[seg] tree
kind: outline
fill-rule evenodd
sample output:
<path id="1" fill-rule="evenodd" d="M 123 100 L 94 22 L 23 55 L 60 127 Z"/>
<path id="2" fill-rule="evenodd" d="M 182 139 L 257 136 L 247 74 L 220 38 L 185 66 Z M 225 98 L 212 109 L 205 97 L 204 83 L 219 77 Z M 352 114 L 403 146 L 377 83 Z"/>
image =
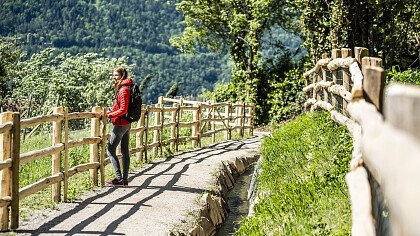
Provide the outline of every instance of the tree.
<path id="1" fill-rule="evenodd" d="M 239 96 L 243 101 L 256 103 L 258 94 L 257 89 L 259 85 L 259 80 L 257 75 L 258 71 L 260 55 L 259 50 L 261 46 L 261 40 L 266 30 L 275 24 L 284 25 L 288 24 L 294 12 L 292 11 L 287 11 L 288 3 L 283 0 L 248 0 L 244 1 L 232 0 L 220 0 L 216 1 L 198 0 L 183 0 L 177 4 L 177 9 L 182 12 L 185 18 L 184 23 L 186 27 L 181 35 L 171 38 L 171 43 L 184 52 L 195 52 L 199 46 L 208 48 L 208 49 L 221 52 L 227 49 L 234 63 L 232 74 L 232 81 L 235 85 L 236 91 Z"/>

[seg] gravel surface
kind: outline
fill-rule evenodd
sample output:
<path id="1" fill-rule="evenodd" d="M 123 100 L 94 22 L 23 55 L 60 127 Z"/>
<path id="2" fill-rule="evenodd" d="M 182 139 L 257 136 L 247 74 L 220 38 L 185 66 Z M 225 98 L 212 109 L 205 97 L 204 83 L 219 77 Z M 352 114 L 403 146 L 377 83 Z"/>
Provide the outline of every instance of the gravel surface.
<path id="1" fill-rule="evenodd" d="M 244 140 L 229 141 L 217 144 L 204 148 L 178 154 L 170 158 L 158 160 L 137 171 L 130 174 L 129 187 L 104 187 L 88 194 L 78 202 L 58 204 L 57 209 L 47 211 L 34 215 L 28 220 L 21 222 L 17 234 L 22 235 L 149 235 L 167 235 L 172 228 L 183 220 L 187 214 L 198 208 L 196 201 L 203 192 L 210 190 L 214 181 L 214 175 L 218 168 L 221 161 L 233 160 L 237 157 L 254 154 L 259 152 L 260 143 L 263 133 L 255 133 L 255 136 Z"/>

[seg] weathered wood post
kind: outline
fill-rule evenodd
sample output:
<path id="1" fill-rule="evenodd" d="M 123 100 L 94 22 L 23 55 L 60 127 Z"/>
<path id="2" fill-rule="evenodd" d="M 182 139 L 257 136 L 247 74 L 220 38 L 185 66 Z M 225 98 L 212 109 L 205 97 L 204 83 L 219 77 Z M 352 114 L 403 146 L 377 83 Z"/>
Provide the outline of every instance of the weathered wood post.
<path id="1" fill-rule="evenodd" d="M 159 142 L 159 129 L 156 127 L 160 126 L 160 113 L 159 111 L 155 111 L 154 114 L 154 121 L 153 142 L 154 144 Z M 157 156 L 157 148 L 155 145 L 153 148 L 153 155 L 156 156 Z M 160 108 L 160 104 L 155 104 L 155 108 Z"/>
<path id="2" fill-rule="evenodd" d="M 171 127 L 170 144 L 170 148 L 171 150 L 175 150 L 176 137 L 176 133 L 177 121 L 176 123 L 177 117 L 177 110 L 175 110 L 171 112 L 171 123 L 172 123 Z M 172 106 L 175 108 L 177 108 L 179 105 L 175 103 L 174 102 Z"/>
<path id="3" fill-rule="evenodd" d="M 365 100 L 374 104 L 378 110 L 378 111 L 382 112 L 383 100 L 383 93 L 385 81 L 385 74 L 383 69 L 379 67 L 376 67 L 366 66 L 363 70 L 365 74 L 364 75 L 363 88 Z"/>
<path id="4" fill-rule="evenodd" d="M 58 120 L 53 122 L 53 131 L 52 144 L 53 146 L 58 144 L 62 142 L 62 120 Z M 61 152 L 57 152 L 59 153 L 52 154 L 52 175 L 54 175 L 61 172 Z M 59 202 L 61 197 L 60 195 L 61 186 L 61 182 L 59 182 L 52 185 L 52 198 L 54 202 Z M 64 108 L 62 107 L 55 107 L 53 111 L 54 114 L 58 114 L 63 115 L 64 113 Z"/>
<path id="5" fill-rule="evenodd" d="M 333 49 L 332 52 L 332 58 L 333 60 L 341 57 L 341 50 L 339 49 Z M 335 109 L 337 109 L 338 105 L 337 104 L 337 95 L 333 94 L 332 95 L 332 104 Z M 337 74 L 338 74 L 337 70 L 333 70 L 332 73 L 332 77 L 334 85 L 335 84 L 337 84 Z"/>
<path id="6" fill-rule="evenodd" d="M 12 149 L 11 158 L 12 158 L 11 177 L 11 229 L 17 229 L 19 225 L 19 187 L 20 189 L 19 180 L 20 154 L 20 135 L 21 131 L 20 126 L 20 113 L 16 111 L 13 115 L 13 127 L 12 131 L 13 135 L 12 140 Z"/>
<path id="7" fill-rule="evenodd" d="M 254 121 L 255 105 L 253 104 L 251 105 L 250 114 L 250 131 L 249 135 L 252 136 L 253 136 L 254 125 Z"/>
<path id="8" fill-rule="evenodd" d="M 408 85 L 394 84 L 387 87 L 385 94 L 384 112 L 385 120 L 392 125 L 397 128 L 414 136 L 420 141 L 420 86 Z"/>
<path id="9" fill-rule="evenodd" d="M 195 107 L 198 109 L 193 111 L 193 115 L 192 120 L 193 124 L 191 128 L 192 144 L 193 147 L 197 147 L 198 145 L 198 136 L 199 126 L 197 128 L 197 124 L 199 125 L 199 121 L 198 106 L 196 103 L 194 106 Z"/>
<path id="10" fill-rule="evenodd" d="M 0 133 L 0 161 L 6 161 L 11 159 L 11 132 L 8 131 L 4 133 Z M 0 196 L 2 198 L 6 197 L 11 196 L 11 172 L 9 168 L 6 168 L 1 171 L 0 179 L 1 183 L 0 188 L 1 195 Z M 1 223 L 0 230 L 3 231 L 8 230 L 9 226 L 9 207 L 6 206 L 1 208 L 0 213 L 0 217 Z M 0 124 L 11 123 L 13 120 L 13 112 L 5 112 L 0 114 Z"/>
<path id="11" fill-rule="evenodd" d="M 369 56 L 369 52 L 367 48 L 363 47 L 354 47 L 355 58 L 359 63 L 360 67 L 362 64 L 362 59 L 363 57 L 367 57 Z"/>
<path id="12" fill-rule="evenodd" d="M 143 104 L 141 109 L 142 109 L 141 115 L 139 120 L 137 123 L 137 128 L 140 128 L 140 131 L 136 133 L 136 147 L 137 149 L 143 147 L 143 150 L 136 152 L 136 161 L 138 161 L 142 160 L 144 151 L 143 139 L 145 131 L 145 114 L 146 106 L 147 105 Z"/>
<path id="13" fill-rule="evenodd" d="M 420 87 L 412 85 L 392 84 L 386 88 L 384 105 L 383 109 L 386 122 L 407 134 L 416 139 L 418 145 L 420 145 Z M 418 222 L 418 218 L 411 211 L 411 215 L 401 213 L 402 209 L 394 205 L 394 208 L 389 209 L 390 211 L 390 224 L 391 232 L 387 232 L 391 235 L 409 235 L 414 232 L 409 229 L 418 231 L 419 227 L 418 225 L 410 225 L 408 218 L 412 219 L 410 223 Z M 398 187 L 401 188 L 407 189 L 411 196 L 411 202 L 406 202 L 404 203 L 413 206 L 418 206 L 418 199 L 416 198 L 419 192 L 416 178 L 412 179 L 407 179 L 402 185 L 406 187 Z M 391 201 L 396 202 L 400 202 L 400 199 L 394 198 L 401 195 L 397 193 Z M 419 153 L 415 153 L 415 157 L 419 157 Z M 404 199 L 407 199 L 407 193 L 405 193 Z M 416 207 L 412 210 L 417 211 L 418 207 Z M 396 175 L 401 175 L 402 173 L 397 172 Z M 405 155 L 400 157 L 405 160 Z M 416 166 L 412 169 L 416 172 Z M 407 177 L 412 175 L 406 175 Z"/>
<path id="14" fill-rule="evenodd" d="M 349 73 L 350 75 L 349 69 L 347 68 L 343 68 L 342 71 L 342 83 L 344 87 L 347 91 L 351 92 L 351 83 Z M 342 48 L 341 51 L 341 57 L 344 58 L 351 57 L 352 55 L 352 50 L 348 48 Z M 342 101 L 342 106 L 344 111 L 348 110 L 347 109 L 347 104 L 348 104 L 346 100 L 340 98 L 340 101 Z"/>
<path id="15" fill-rule="evenodd" d="M 63 139 L 64 145 L 64 166 L 63 164 L 64 169 L 63 194 L 63 201 L 66 202 L 67 202 L 68 196 L 68 181 L 69 157 L 69 150 L 68 146 L 69 134 L 68 115 L 68 108 L 66 107 L 64 107 L 64 136 L 63 134 L 64 140 Z"/>
<path id="16" fill-rule="evenodd" d="M 225 106 L 225 123 L 227 127 L 226 128 L 227 130 L 225 132 L 225 138 L 226 140 L 230 140 L 231 138 L 230 120 L 231 106 L 231 104 L 229 103 L 228 102 Z"/>
<path id="17" fill-rule="evenodd" d="M 322 75 L 322 80 L 323 82 L 327 82 L 327 72 L 324 66 L 321 67 Z M 327 88 L 324 87 L 322 90 L 323 90 L 323 100 L 326 102 L 328 102 L 328 97 L 329 97 Z M 328 55 L 327 53 L 323 53 L 322 55 L 322 59 L 328 59 Z"/>
<path id="18" fill-rule="evenodd" d="M 146 163 L 148 159 L 148 145 L 149 129 L 149 106 L 146 106 L 145 117 L 145 133 L 144 150 L 144 159 Z"/>
<path id="19" fill-rule="evenodd" d="M 176 152 L 180 151 L 179 150 L 179 133 L 180 133 L 179 129 L 179 125 L 181 118 L 181 114 L 182 112 L 180 104 L 177 108 L 177 112 L 176 125 L 176 143 L 175 141 L 176 148 Z"/>
<path id="20" fill-rule="evenodd" d="M 91 121 L 91 136 L 92 138 L 97 137 L 99 137 L 100 131 L 100 119 L 98 118 L 92 118 Z M 98 144 L 96 143 L 94 144 L 90 144 L 90 163 L 99 162 L 99 151 Z M 93 181 L 94 186 L 98 186 L 98 169 L 94 168 L 96 169 L 91 169 L 89 170 L 91 178 Z M 96 106 L 92 108 L 92 113 L 94 113 L 101 114 L 102 110 L 101 107 Z"/>
<path id="21" fill-rule="evenodd" d="M 160 108 L 160 121 L 159 138 L 159 145 L 160 155 L 163 156 L 163 140 L 164 132 L 163 134 L 164 128 L 164 123 L 165 119 L 164 114 L 164 109 L 163 98 L 162 96 L 162 102 L 159 104 Z"/>
<path id="22" fill-rule="evenodd" d="M 105 169 L 104 171 L 105 165 L 106 152 L 107 138 L 106 124 L 107 118 L 106 116 L 107 108 L 103 108 L 102 110 L 101 129 L 101 146 L 100 159 L 99 161 L 100 165 L 101 185 L 102 186 L 106 185 L 105 184 Z"/>
<path id="23" fill-rule="evenodd" d="M 211 106 L 211 129 L 213 133 L 212 134 L 212 142 L 214 143 L 216 139 L 216 133 L 214 132 L 216 129 L 216 120 L 215 122 L 216 116 L 216 111 L 217 107 L 212 101 Z"/>

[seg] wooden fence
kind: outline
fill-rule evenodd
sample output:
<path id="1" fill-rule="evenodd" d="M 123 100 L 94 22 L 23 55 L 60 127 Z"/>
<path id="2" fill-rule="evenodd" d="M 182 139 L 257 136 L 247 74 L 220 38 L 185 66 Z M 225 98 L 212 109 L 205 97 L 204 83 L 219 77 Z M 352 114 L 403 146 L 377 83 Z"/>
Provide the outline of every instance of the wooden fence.
<path id="1" fill-rule="evenodd" d="M 368 49 L 356 46 L 353 58 L 351 49 L 332 50 L 331 59 L 325 53 L 322 59 L 317 62 L 316 66 L 304 74 L 308 85 L 303 89 L 310 97 L 305 104 L 306 108 L 311 106 L 311 110 L 318 108 L 322 108 L 330 112 L 332 119 L 338 123 L 347 127 L 353 139 L 353 150 L 350 171 L 346 176 L 352 208 L 352 235 L 417 235 L 420 231 L 419 221 L 420 217 L 420 189 L 419 185 L 420 173 L 420 87 L 396 84 L 384 87 L 384 72 L 381 58 L 368 57 Z"/>
<path id="2" fill-rule="evenodd" d="M 69 113 L 67 108 L 59 107 L 54 109 L 53 114 L 25 119 L 20 119 L 20 114 L 9 112 L 0 113 L 0 167 L 1 173 L 0 196 L 0 218 L 1 230 L 17 229 L 19 224 L 19 200 L 48 187 L 52 186 L 52 197 L 54 201 L 67 201 L 68 182 L 70 177 L 80 172 L 89 170 L 92 179 L 95 185 L 104 185 L 104 167 L 111 162 L 109 158 L 105 158 L 107 138 L 106 126 L 107 122 L 105 114 L 107 108 L 94 107 L 91 112 L 85 112 Z M 194 147 L 201 146 L 201 138 L 211 136 L 215 142 L 215 134 L 224 131 L 226 139 L 231 139 L 232 131 L 236 130 L 242 137 L 246 129 L 253 135 L 254 106 L 241 103 L 209 103 L 171 99 L 160 97 L 157 105 L 151 106 L 143 105 L 141 119 L 137 122 L 132 124 L 130 135 L 135 136 L 136 142 L 135 147 L 130 147 L 130 155 L 135 154 L 137 159 L 147 161 L 147 150 L 152 149 L 155 155 L 164 146 L 169 145 L 171 149 L 178 151 L 179 142 L 191 140 Z M 33 150 L 22 154 L 20 148 L 22 130 L 28 128 L 47 123 L 52 123 L 52 146 L 39 150 Z M 52 175 L 27 186 L 20 188 L 19 183 L 19 166 L 37 160 L 44 157 L 52 157 Z M 91 136 L 77 140 L 69 140 L 69 129 L 68 122 L 73 119 L 91 119 Z M 82 145 L 90 145 L 90 162 L 69 168 L 69 149 L 77 147 Z M 180 128 L 189 129 L 191 136 L 181 136 Z M 61 184 L 63 184 L 63 192 L 61 193 Z M 63 155 L 64 163 L 60 163 Z M 172 106 L 164 105 L 171 102 Z M 170 135 L 165 139 L 165 133 Z"/>

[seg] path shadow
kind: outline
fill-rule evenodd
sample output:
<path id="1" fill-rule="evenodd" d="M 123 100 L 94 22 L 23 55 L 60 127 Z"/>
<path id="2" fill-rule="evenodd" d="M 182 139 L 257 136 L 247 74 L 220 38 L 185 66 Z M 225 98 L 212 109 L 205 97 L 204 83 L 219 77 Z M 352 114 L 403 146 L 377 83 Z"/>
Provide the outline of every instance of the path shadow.
<path id="1" fill-rule="evenodd" d="M 191 188 L 178 186 L 176 184 L 179 179 L 188 169 L 191 165 L 200 163 L 206 159 L 215 156 L 225 154 L 226 152 L 244 149 L 244 145 L 260 142 L 254 137 L 237 141 L 231 141 L 215 144 L 204 148 L 178 154 L 174 157 L 187 153 L 192 155 L 185 158 L 179 158 L 174 162 L 173 158 L 169 157 L 165 159 L 154 162 L 149 166 L 129 177 L 130 182 L 135 178 L 143 175 L 148 176 L 144 182 L 139 186 L 129 186 L 128 189 L 132 189 L 132 191 L 106 204 L 100 203 L 95 203 L 95 201 L 107 195 L 113 194 L 118 188 L 111 188 L 96 195 L 88 198 L 80 202 L 72 209 L 63 213 L 44 223 L 34 230 L 17 230 L 16 233 L 27 233 L 31 235 L 39 235 L 44 233 L 68 235 L 81 234 L 104 235 L 121 235 L 114 232 L 119 225 L 142 207 L 151 207 L 145 203 L 166 191 L 175 191 L 195 193 L 203 193 L 204 189 Z M 82 230 L 87 226 L 92 223 L 98 218 L 103 215 L 117 205 L 121 205 L 121 202 L 137 194 L 141 191 L 149 189 L 156 189 L 158 190 L 136 203 L 123 203 L 123 205 L 130 205 L 131 207 L 126 213 L 118 216 L 111 222 L 107 222 L 108 226 L 104 231 L 94 231 Z M 88 217 L 70 229 L 62 230 L 54 230 L 53 228 L 65 220 L 74 217 L 77 213 L 91 205 L 96 205 L 103 204 L 104 206 L 101 210 Z M 157 186 L 151 185 L 152 180 L 162 175 L 166 175 L 174 176 L 163 186 Z M 177 165 L 187 161 L 192 160 L 194 162 L 185 164 L 180 171 L 174 174 L 166 174 Z M 162 164 L 168 164 L 167 168 L 155 174 L 149 172 L 157 166 Z"/>

